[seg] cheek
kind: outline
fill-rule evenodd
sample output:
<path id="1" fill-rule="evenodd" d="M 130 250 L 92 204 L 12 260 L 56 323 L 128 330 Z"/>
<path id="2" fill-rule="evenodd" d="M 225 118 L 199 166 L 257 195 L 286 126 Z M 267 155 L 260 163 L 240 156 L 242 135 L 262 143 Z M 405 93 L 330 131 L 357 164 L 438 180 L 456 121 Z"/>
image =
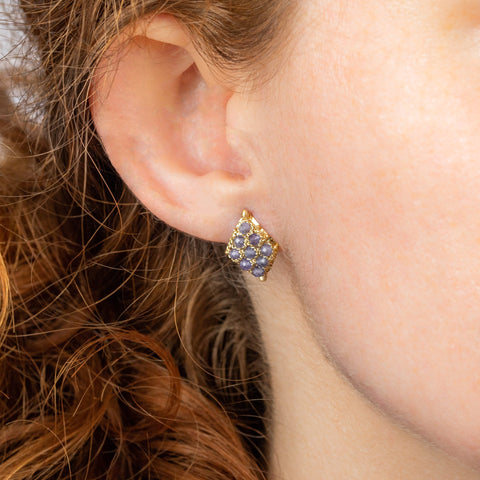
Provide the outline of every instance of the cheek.
<path id="1" fill-rule="evenodd" d="M 316 47 L 300 44 L 290 70 L 277 86 L 285 102 L 272 101 L 270 116 L 256 125 L 263 136 L 264 157 L 283 165 L 274 188 L 278 209 L 285 217 L 285 246 L 295 265 L 297 282 L 323 342 L 337 363 L 358 389 L 384 410 L 449 451 L 480 465 L 480 157 L 480 67 L 473 62 L 463 65 L 440 39 L 424 36 L 394 24 L 370 22 L 368 41 L 360 23 L 351 22 L 347 32 L 327 32 Z M 300 51 L 311 52 L 303 58 Z"/>

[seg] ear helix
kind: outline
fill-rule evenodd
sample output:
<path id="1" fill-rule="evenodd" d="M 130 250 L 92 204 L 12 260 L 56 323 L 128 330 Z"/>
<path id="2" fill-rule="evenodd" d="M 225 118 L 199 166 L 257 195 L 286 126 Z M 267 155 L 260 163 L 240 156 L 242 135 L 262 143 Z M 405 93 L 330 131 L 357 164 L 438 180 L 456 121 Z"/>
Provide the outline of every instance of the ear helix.
<path id="1" fill-rule="evenodd" d="M 242 215 L 237 224 L 228 243 L 225 253 L 234 263 L 238 264 L 243 271 L 247 271 L 262 281 L 265 281 L 278 253 L 279 247 L 278 243 L 264 230 L 258 222 L 248 210 L 243 210 Z"/>

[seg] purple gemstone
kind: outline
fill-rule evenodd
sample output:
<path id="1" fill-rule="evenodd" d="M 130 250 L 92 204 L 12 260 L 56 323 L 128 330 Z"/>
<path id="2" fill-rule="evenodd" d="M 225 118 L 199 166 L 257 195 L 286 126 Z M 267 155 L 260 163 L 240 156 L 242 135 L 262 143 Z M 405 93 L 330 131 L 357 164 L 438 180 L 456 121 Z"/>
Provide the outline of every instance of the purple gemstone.
<path id="1" fill-rule="evenodd" d="M 269 257 L 273 252 L 272 246 L 268 243 L 266 243 L 261 247 L 260 252 L 261 254 L 266 257 Z"/>
<path id="2" fill-rule="evenodd" d="M 241 255 L 239 250 L 235 249 L 231 249 L 229 253 L 229 257 L 233 260 L 237 260 L 239 259 Z"/>
<path id="3" fill-rule="evenodd" d="M 239 248 L 243 248 L 245 243 L 245 239 L 243 236 L 239 235 L 235 237 L 233 242 L 235 246 Z"/>
<path id="4" fill-rule="evenodd" d="M 265 270 L 261 267 L 257 266 L 255 266 L 252 271 L 251 273 L 256 277 L 261 277 L 265 274 Z"/>
<path id="5" fill-rule="evenodd" d="M 240 268 L 245 271 L 247 271 L 251 269 L 252 265 L 250 261 L 246 259 L 242 259 L 239 264 Z"/>
<path id="6" fill-rule="evenodd" d="M 260 239 L 260 235 L 254 233 L 250 235 L 249 238 L 250 243 L 254 246 L 258 246 L 259 243 L 261 238 Z"/>
<path id="7" fill-rule="evenodd" d="M 251 227 L 249 223 L 247 222 L 242 222 L 239 227 L 239 229 L 240 233 L 245 234 L 247 234 L 251 229 Z"/>
<path id="8" fill-rule="evenodd" d="M 256 264 L 260 267 L 264 267 L 268 266 L 269 262 L 269 260 L 267 258 L 263 257 L 258 257 L 256 261 Z"/>
<path id="9" fill-rule="evenodd" d="M 244 255 L 246 258 L 251 259 L 255 258 L 256 254 L 257 256 L 256 250 L 252 247 L 247 247 L 245 250 Z"/>

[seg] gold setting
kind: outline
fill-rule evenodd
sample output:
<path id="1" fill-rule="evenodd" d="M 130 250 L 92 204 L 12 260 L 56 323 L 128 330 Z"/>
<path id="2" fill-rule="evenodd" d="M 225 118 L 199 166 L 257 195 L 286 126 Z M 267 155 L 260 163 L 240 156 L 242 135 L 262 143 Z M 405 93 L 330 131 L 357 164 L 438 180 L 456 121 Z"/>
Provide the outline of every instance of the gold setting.
<path id="1" fill-rule="evenodd" d="M 279 247 L 278 243 L 264 230 L 258 222 L 248 210 L 243 210 L 242 215 L 237 224 L 227 245 L 225 253 L 233 262 L 239 265 L 245 271 L 249 272 L 261 281 L 265 281 L 278 253 Z M 265 255 L 267 254 L 271 248 L 271 255 Z M 246 231 L 248 222 L 250 229 Z M 250 268 L 247 267 L 250 263 Z"/>

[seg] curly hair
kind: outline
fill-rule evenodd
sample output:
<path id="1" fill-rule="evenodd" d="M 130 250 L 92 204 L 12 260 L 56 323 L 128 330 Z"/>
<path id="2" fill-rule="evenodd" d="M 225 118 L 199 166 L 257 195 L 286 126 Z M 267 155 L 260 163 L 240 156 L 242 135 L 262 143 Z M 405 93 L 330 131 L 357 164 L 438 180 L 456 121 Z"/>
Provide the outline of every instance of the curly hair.
<path id="1" fill-rule="evenodd" d="M 161 12 L 172 14 L 189 29 L 200 50 L 232 75 L 251 70 L 260 60 L 271 58 L 290 2 L 254 0 L 20 0 L 22 27 L 31 50 L 22 54 L 30 68 L 4 74 L 0 99 L 0 125 L 3 158 L 0 173 L 0 479 L 184 479 L 207 480 L 264 478 L 268 421 L 268 377 L 251 302 L 240 275 L 224 260 L 223 246 L 188 236 L 159 221 L 135 198 L 112 167 L 96 134 L 87 103 L 92 73 L 114 36 L 141 16 Z M 12 100 L 11 79 L 17 92 L 22 91 L 20 102 Z"/>

